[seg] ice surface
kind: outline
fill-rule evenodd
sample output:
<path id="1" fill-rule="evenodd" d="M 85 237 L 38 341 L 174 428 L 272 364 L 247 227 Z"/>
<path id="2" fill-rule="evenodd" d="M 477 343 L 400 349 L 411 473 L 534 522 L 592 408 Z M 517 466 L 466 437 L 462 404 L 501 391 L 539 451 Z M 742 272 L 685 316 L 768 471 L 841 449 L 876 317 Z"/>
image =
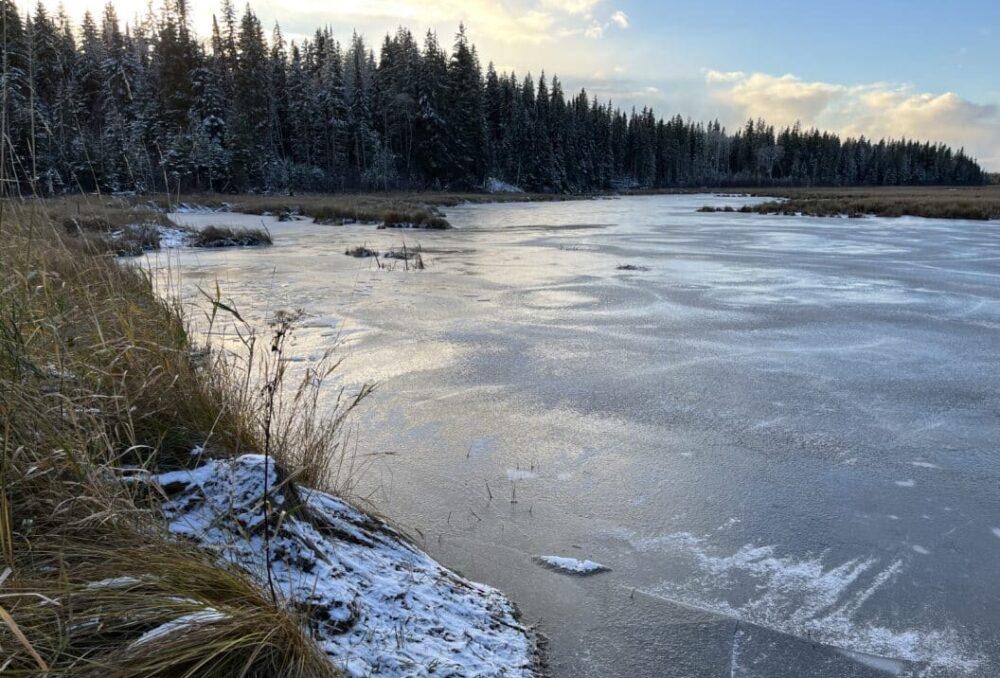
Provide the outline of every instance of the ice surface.
<path id="1" fill-rule="evenodd" d="M 421 545 L 437 559 L 512 596 L 530 620 L 542 622 L 557 678 L 682 677 L 713 655 L 714 640 L 691 636 L 664 661 L 665 645 L 678 631 L 668 606 L 644 614 L 629 604 L 593 643 L 594 619 L 606 619 L 625 585 L 759 619 L 808 639 L 808 633 L 849 648 L 880 647 L 892 656 L 944 657 L 927 676 L 1000 676 L 996 574 L 996 412 L 1000 410 L 1000 273 L 1000 231 L 995 223 L 884 218 L 846 220 L 695 212 L 703 204 L 740 206 L 753 199 L 701 195 L 634 197 L 601 201 L 463 206 L 446 209 L 454 230 L 418 235 L 428 269 L 417 276 L 360 266 L 342 251 L 362 243 L 381 249 L 401 246 L 401 233 L 265 220 L 276 242 L 268 251 L 171 251 L 171 263 L 196 333 L 206 302 L 195 286 L 221 288 L 262 330 L 274 309 L 304 309 L 309 317 L 338 319 L 338 328 L 302 327 L 296 335 L 296 356 L 315 355 L 343 339 L 342 384 L 380 383 L 358 422 L 358 457 L 378 460 L 358 487 L 392 518 L 427 535 Z M 837 601 L 856 599 L 899 560 L 898 573 L 843 615 L 795 616 L 823 599 L 811 582 L 743 571 L 713 577 L 685 548 L 636 548 L 615 530 L 647 537 L 684 532 L 697 536 L 709 557 L 730 558 L 748 544 L 772 547 L 771 558 L 802 563 L 819 559 L 823 573 L 851 562 L 871 565 L 842 588 Z M 534 554 L 571 554 L 580 552 L 614 564 L 614 575 L 580 581 L 554 575 L 530 561 Z M 228 214 L 178 215 L 178 224 L 260 226 L 262 217 Z M 533 465 L 539 477 L 517 484 L 517 504 L 497 500 L 511 490 L 506 471 Z M 946 669 L 949 657 L 983 659 L 977 669 Z M 623 276 L 614 268 L 625 261 L 651 269 L 639 276 Z M 732 515 L 743 521 L 718 529 Z M 912 479 L 915 490 L 892 484 Z"/>
<path id="2" fill-rule="evenodd" d="M 974 675 L 983 660 L 968 648 L 958 630 L 893 629 L 874 623 L 864 623 L 857 618 L 859 610 L 873 597 L 892 585 L 904 568 L 904 561 L 899 559 L 886 563 L 875 558 L 850 560 L 837 564 L 828 564 L 822 555 L 803 560 L 780 554 L 775 547 L 747 544 L 730 555 L 718 553 L 708 540 L 688 533 L 675 533 L 656 537 L 636 537 L 631 540 L 637 550 L 666 549 L 692 559 L 701 573 L 687 581 L 664 584 L 654 590 L 656 594 L 703 609 L 710 610 L 779 631 L 877 658 L 896 659 L 925 664 L 929 667 L 923 676 Z M 923 547 L 913 546 L 912 550 L 920 554 Z"/>
<path id="3" fill-rule="evenodd" d="M 906 670 L 903 662 L 882 657 L 875 656 L 859 652 L 855 652 L 846 650 L 840 650 L 843 654 L 853 660 L 882 673 L 893 676 L 899 676 Z"/>

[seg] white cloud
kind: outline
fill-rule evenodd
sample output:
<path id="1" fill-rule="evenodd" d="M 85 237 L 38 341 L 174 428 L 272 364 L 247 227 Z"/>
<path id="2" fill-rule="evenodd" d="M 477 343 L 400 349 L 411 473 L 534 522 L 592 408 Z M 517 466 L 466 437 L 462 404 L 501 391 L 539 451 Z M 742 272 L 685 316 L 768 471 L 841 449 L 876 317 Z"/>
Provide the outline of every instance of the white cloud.
<path id="1" fill-rule="evenodd" d="M 730 82 L 735 82 L 746 78 L 746 74 L 740 71 L 730 72 L 722 72 L 714 70 L 708 70 L 705 72 L 706 76 L 706 81 L 709 83 Z"/>
<path id="2" fill-rule="evenodd" d="M 551 42 L 569 31 L 581 35 L 593 21 L 592 12 L 603 0 L 258 0 L 250 0 L 253 10 L 267 27 L 279 20 L 287 35 L 309 36 L 319 26 L 332 25 L 337 32 L 347 36 L 356 28 L 377 44 L 381 37 L 380 33 L 401 24 L 410 28 L 419 35 L 428 27 L 438 29 L 442 37 L 452 34 L 460 22 L 464 22 L 473 36 L 510 44 Z M 191 14 L 195 29 L 202 37 L 209 36 L 212 15 L 219 12 L 221 0 L 191 3 Z M 121 19 L 130 21 L 136 16 L 145 15 L 149 0 L 114 0 Z M 70 0 L 69 13 L 77 21 L 86 9 L 98 16 L 107 0 Z M 26 9 L 34 6 L 35 0 L 16 0 Z M 234 2 L 238 12 L 242 14 L 245 2 Z M 54 9 L 59 0 L 42 0 Z M 158 0 L 152 4 L 158 10 L 160 4 Z"/>
<path id="3" fill-rule="evenodd" d="M 847 91 L 846 87 L 820 82 L 805 82 L 792 75 L 774 76 L 761 73 L 752 73 L 707 71 L 706 79 L 710 86 L 716 86 L 714 93 L 717 99 L 749 117 L 761 117 L 780 125 L 789 125 L 798 120 L 808 123 L 814 122 L 827 108 L 836 97 Z"/>
<path id="4" fill-rule="evenodd" d="M 602 24 L 593 20 L 591 24 L 584 32 L 585 37 L 593 39 L 598 39 L 603 37 L 607 29 L 614 25 L 621 29 L 626 29 L 629 25 L 627 15 L 620 10 L 615 12 L 611 15 L 610 20 Z"/>
<path id="5" fill-rule="evenodd" d="M 592 11 L 602 0 L 543 0 L 542 4 L 555 10 L 574 15 L 584 15 L 589 16 Z"/>
<path id="6" fill-rule="evenodd" d="M 713 99 L 727 111 L 730 124 L 738 124 L 746 119 L 762 117 L 777 125 L 790 125 L 798 121 L 804 125 L 833 130 L 846 135 L 874 138 L 892 137 L 945 142 L 954 147 L 963 147 L 988 167 L 1000 168 L 1000 113 L 997 106 L 974 103 L 950 92 L 938 94 L 915 92 L 911 86 L 878 83 L 852 86 L 818 81 L 806 81 L 793 75 L 776 76 L 763 73 L 723 72 L 708 70 L 704 76 Z"/>

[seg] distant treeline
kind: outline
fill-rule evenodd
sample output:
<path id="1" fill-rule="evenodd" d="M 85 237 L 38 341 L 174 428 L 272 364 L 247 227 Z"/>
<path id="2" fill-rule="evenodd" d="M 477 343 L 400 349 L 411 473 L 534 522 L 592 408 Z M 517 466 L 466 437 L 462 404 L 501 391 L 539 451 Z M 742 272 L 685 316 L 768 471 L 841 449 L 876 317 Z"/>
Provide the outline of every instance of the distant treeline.
<path id="1" fill-rule="evenodd" d="M 0 160 L 6 192 L 49 194 L 77 190 L 299 190 L 481 188 L 491 178 L 533 191 L 582 192 L 608 189 L 740 185 L 820 185 L 981 184 L 987 176 L 973 159 L 944 145 L 909 141 L 869 141 L 795 127 L 778 130 L 760 120 L 730 133 L 719 124 L 657 118 L 651 109 L 626 112 L 581 93 L 567 98 L 558 79 L 496 73 L 491 64 L 484 75 L 475 49 L 460 28 L 449 54 L 430 31 L 421 45 L 406 28 L 386 37 L 376 55 L 356 33 L 344 46 L 325 28 L 310 40 L 288 44 L 276 26 L 270 40 L 250 7 L 239 17 L 230 0 L 224 0 L 209 41 L 199 41 L 190 28 L 187 0 L 166 0 L 164 9 L 124 28 L 110 3 L 99 21 L 87 14 L 77 29 L 62 12 L 52 17 L 41 4 L 29 15 L 20 16 L 12 0 L 0 0 L 4 42 Z"/>

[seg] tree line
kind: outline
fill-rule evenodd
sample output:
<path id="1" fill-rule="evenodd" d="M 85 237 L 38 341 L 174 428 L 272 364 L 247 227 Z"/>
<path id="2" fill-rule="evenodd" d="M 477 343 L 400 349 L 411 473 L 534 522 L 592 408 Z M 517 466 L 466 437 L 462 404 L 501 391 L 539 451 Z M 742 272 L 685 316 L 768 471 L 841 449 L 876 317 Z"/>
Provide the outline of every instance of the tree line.
<path id="1" fill-rule="evenodd" d="M 300 44 L 286 41 L 277 25 L 269 37 L 249 6 L 239 14 L 230 0 L 223 0 L 208 40 L 199 40 L 190 25 L 188 0 L 166 0 L 162 9 L 124 26 L 110 3 L 97 20 L 89 12 L 76 27 L 62 11 L 51 15 L 42 3 L 22 17 L 12 0 L 0 0 L 2 28 L 2 99 L 0 161 L 5 193 L 55 194 L 68 191 L 247 190 L 310 191 L 412 189 L 478 189 L 499 181 L 531 191 L 580 192 L 615 189 L 742 185 L 876 185 L 985 183 L 986 175 L 973 158 L 942 144 L 904 140 L 842 139 L 835 134 L 793 126 L 779 130 L 759 119 L 731 132 L 718 123 L 658 118 L 650 108 L 625 112 L 582 91 L 567 96 L 559 79 L 498 73 L 491 63 L 483 72 L 477 52 L 461 27 L 449 50 L 429 31 L 421 43 L 404 27 L 385 37 L 377 53 L 356 32 L 343 44 L 325 27 Z"/>

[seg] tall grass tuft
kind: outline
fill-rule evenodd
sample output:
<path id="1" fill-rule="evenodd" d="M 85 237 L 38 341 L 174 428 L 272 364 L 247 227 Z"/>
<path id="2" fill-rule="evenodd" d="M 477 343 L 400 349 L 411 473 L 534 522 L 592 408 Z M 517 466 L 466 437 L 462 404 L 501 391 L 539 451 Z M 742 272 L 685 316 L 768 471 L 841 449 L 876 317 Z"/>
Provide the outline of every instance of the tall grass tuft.
<path id="1" fill-rule="evenodd" d="M 222 226 L 208 226 L 193 233 L 191 237 L 191 245 L 195 247 L 209 248 L 222 247 L 240 247 L 269 246 L 273 244 L 271 234 L 264 228 L 234 228 Z"/>
<path id="2" fill-rule="evenodd" d="M 271 454 L 290 478 L 318 485 L 334 482 L 350 463 L 340 431 L 349 412 L 371 389 L 341 395 L 343 407 L 320 414 L 319 390 L 337 362 L 311 369 L 300 385 L 281 386 L 268 415 L 257 371 L 283 382 L 281 358 L 259 348 L 254 331 L 244 328 L 244 352 L 195 350 L 177 303 L 158 297 L 147 274 L 98 254 L 37 206 L 6 204 L 0 215 L 0 614 L 0 671 L 3 675 L 226 676 L 333 676 L 337 671 L 309 636 L 299 612 L 277 603 L 250 577 L 220 562 L 217 554 L 180 543 L 165 531 L 151 474 L 196 464 L 193 448 L 218 456 L 265 450 L 262 417 L 269 416 Z M 240 315 L 216 294 L 212 298 L 212 314 Z"/>

